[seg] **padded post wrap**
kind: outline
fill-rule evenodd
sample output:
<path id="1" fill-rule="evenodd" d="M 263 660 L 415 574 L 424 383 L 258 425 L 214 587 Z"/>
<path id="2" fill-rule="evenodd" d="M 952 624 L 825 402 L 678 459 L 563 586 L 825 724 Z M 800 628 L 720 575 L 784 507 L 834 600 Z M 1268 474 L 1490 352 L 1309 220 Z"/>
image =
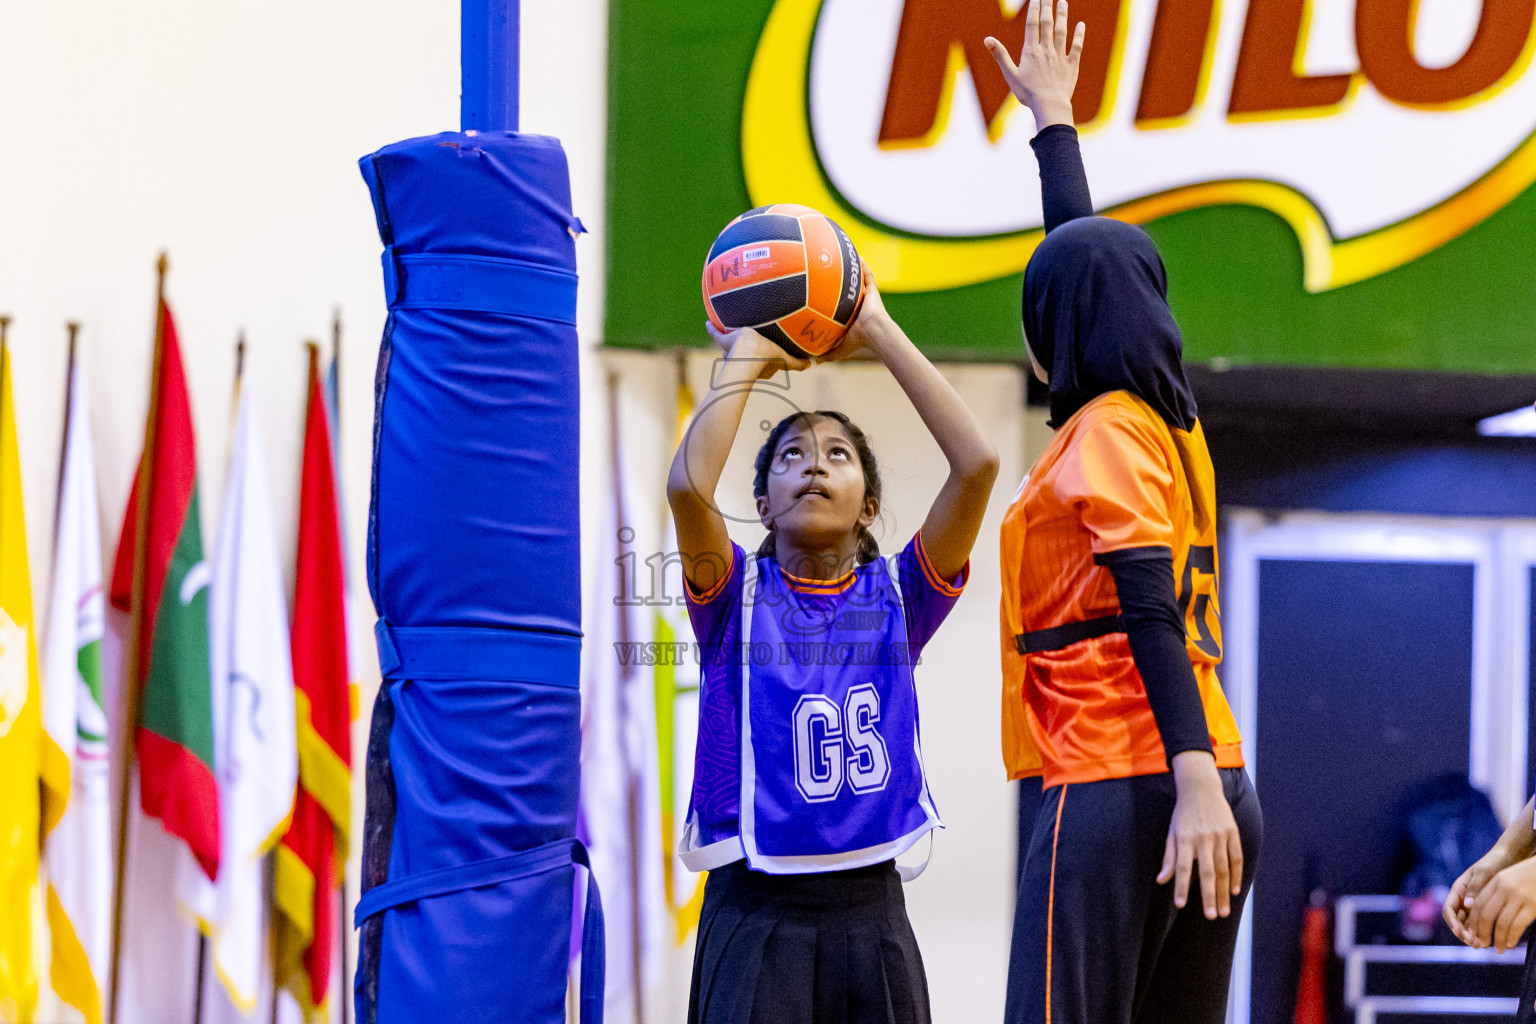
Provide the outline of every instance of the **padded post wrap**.
<path id="1" fill-rule="evenodd" d="M 575 837 L 579 794 L 580 704 L 579 370 L 576 330 L 575 219 L 564 152 L 553 138 L 491 131 L 440 134 L 390 145 L 361 160 L 384 249 L 382 265 L 388 310 L 376 380 L 373 478 L 368 537 L 368 584 L 380 620 L 375 631 L 384 678 L 368 748 L 363 895 L 355 913 L 361 936 L 356 989 L 357 1024 L 479 1024 L 487 1020 L 564 1024 L 577 876 L 587 854 Z M 582 951 L 581 1020 L 600 1024 L 604 973 L 601 901 L 589 870 Z"/>

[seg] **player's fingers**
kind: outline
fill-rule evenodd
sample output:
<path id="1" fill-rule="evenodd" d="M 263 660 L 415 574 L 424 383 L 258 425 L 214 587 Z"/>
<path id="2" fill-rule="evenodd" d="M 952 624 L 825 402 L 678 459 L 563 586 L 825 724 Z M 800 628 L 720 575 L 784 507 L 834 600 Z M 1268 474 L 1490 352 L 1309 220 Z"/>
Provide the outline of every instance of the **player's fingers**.
<path id="1" fill-rule="evenodd" d="M 1067 52 L 1068 34 L 1068 5 L 1067 0 L 1058 0 L 1056 7 L 1053 36 L 1053 54 L 1065 56 Z"/>
<path id="2" fill-rule="evenodd" d="M 1156 880 L 1158 884 L 1165 884 L 1172 879 L 1176 865 L 1176 839 L 1171 829 L 1165 843 L 1165 853 Z"/>
<path id="3" fill-rule="evenodd" d="M 1037 39 L 1040 47 L 1045 48 L 1050 46 L 1054 38 L 1054 5 L 1052 0 L 1041 0 L 1038 6 L 1039 22 Z"/>
<path id="4" fill-rule="evenodd" d="M 1536 918 L 1536 906 L 1524 900 L 1510 902 L 1514 912 L 1501 916 L 1499 931 L 1497 938 L 1498 948 L 1502 951 L 1516 946 L 1526 930 Z"/>
<path id="5" fill-rule="evenodd" d="M 1181 838 L 1177 842 L 1177 856 L 1174 883 L 1174 903 L 1177 908 L 1182 908 L 1187 905 L 1195 852 L 1191 843 Z"/>
<path id="6" fill-rule="evenodd" d="M 1498 917 L 1494 922 L 1489 938 L 1496 950 L 1502 953 L 1509 945 L 1506 941 L 1506 936 L 1515 918 L 1520 912 L 1520 900 L 1511 899 L 1506 901 Z"/>
<path id="7" fill-rule="evenodd" d="M 1038 42 L 1038 25 L 1040 0 L 1029 0 L 1025 18 L 1024 38 L 1022 54 L 1031 54 Z"/>
<path id="8" fill-rule="evenodd" d="M 1214 869 L 1213 892 L 1215 899 L 1215 912 L 1218 917 L 1227 917 L 1231 913 L 1231 892 L 1229 851 L 1223 837 L 1218 836 L 1211 839 L 1210 846 Z"/>
<path id="9" fill-rule="evenodd" d="M 1458 939 L 1463 939 L 1461 923 L 1461 918 L 1464 911 L 1462 903 L 1465 890 L 1465 875 L 1454 883 L 1442 906 L 1442 918 L 1451 929 Z"/>
<path id="10" fill-rule="evenodd" d="M 1219 877 L 1213 845 L 1209 838 L 1202 838 L 1197 846 L 1195 857 L 1200 883 L 1202 912 L 1209 920 L 1217 917 L 1219 910 Z"/>
<path id="11" fill-rule="evenodd" d="M 1475 939 L 1475 945 L 1485 947 L 1490 944 L 1493 927 L 1503 909 L 1506 899 L 1502 887 L 1495 883 L 1491 883 L 1480 893 L 1471 910 L 1468 926 Z"/>
<path id="12" fill-rule="evenodd" d="M 988 37 L 983 41 L 1010 85 L 1018 79 L 1018 69 L 1004 45 L 994 37 Z"/>
<path id="13" fill-rule="evenodd" d="M 730 333 L 722 331 L 710 321 L 705 320 L 705 329 L 713 341 L 722 351 L 725 355 L 729 356 L 732 339 Z"/>
<path id="14" fill-rule="evenodd" d="M 1241 894 L 1244 868 L 1244 864 L 1241 835 L 1234 827 L 1227 835 L 1227 843 L 1229 870 L 1229 893 L 1234 896 Z"/>
<path id="15" fill-rule="evenodd" d="M 1075 67 L 1079 64 L 1085 38 L 1086 28 L 1086 22 L 1079 22 L 1076 28 L 1071 49 L 1068 55 L 1069 63 Z"/>

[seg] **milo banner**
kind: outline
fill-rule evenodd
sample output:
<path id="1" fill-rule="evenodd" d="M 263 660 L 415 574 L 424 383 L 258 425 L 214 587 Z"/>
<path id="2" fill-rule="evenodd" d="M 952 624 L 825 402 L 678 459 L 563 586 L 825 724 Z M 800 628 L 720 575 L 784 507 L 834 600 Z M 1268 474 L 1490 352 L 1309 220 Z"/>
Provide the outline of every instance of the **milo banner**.
<path id="1" fill-rule="evenodd" d="M 1071 15 L 1089 26 L 1074 104 L 1093 195 L 1100 212 L 1146 226 L 1168 263 L 1171 296 L 1192 360 L 1237 365 L 1333 366 L 1485 373 L 1536 373 L 1536 294 L 1529 262 L 1536 240 L 1536 76 L 1531 69 L 1536 0 L 1075 0 Z M 1012 0 L 614 0 L 611 13 L 609 344 L 645 347 L 701 341 L 700 268 L 713 235 L 744 208 L 782 201 L 809 204 L 832 216 L 850 236 L 880 283 L 892 312 L 933 356 L 1020 359 L 1019 277 L 1043 231 L 1031 116 L 1012 99 L 981 40 L 994 34 L 1018 52 L 1024 21 Z"/>

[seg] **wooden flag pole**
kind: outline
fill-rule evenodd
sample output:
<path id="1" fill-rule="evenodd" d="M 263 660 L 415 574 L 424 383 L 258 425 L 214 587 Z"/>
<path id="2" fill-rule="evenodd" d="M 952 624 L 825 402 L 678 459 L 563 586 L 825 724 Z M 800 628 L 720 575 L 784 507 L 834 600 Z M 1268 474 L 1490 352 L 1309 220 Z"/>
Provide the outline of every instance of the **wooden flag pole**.
<path id="1" fill-rule="evenodd" d="M 156 414 L 159 403 L 159 386 L 164 340 L 165 282 L 168 270 L 168 256 L 162 251 L 157 262 L 157 290 L 150 400 L 146 421 L 145 440 L 139 467 L 137 488 L 139 503 L 134 510 L 134 565 L 130 605 L 131 623 L 130 659 L 127 667 L 122 705 L 126 724 L 123 770 L 119 794 L 116 866 L 111 957 L 109 1022 L 115 1024 L 119 1021 L 122 943 L 131 781 L 134 768 L 138 717 L 139 690 L 143 682 L 139 675 L 141 652 L 141 630 L 144 614 L 145 563 L 147 558 L 148 516 L 153 478 L 151 462 L 156 433 Z"/>
<path id="2" fill-rule="evenodd" d="M 73 387 L 73 378 L 77 355 L 77 337 L 80 324 L 75 321 L 67 321 L 66 326 L 68 341 L 68 352 L 66 372 L 66 389 L 60 452 L 58 482 L 56 490 L 55 513 L 54 525 L 57 538 L 59 515 L 62 510 L 62 498 L 65 481 L 64 469 L 70 437 L 70 426 L 74 398 Z"/>

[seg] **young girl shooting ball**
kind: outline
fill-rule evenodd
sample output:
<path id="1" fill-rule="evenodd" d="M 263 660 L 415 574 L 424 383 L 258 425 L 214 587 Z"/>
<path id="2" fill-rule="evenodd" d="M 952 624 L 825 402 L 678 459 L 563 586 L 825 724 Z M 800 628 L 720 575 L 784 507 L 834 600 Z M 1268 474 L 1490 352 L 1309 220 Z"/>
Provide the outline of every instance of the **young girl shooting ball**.
<path id="1" fill-rule="evenodd" d="M 712 388 L 674 460 L 667 486 L 687 579 L 690 616 L 705 653 L 695 779 L 681 856 L 692 870 L 709 870 L 696 947 L 688 1020 L 693 1024 L 925 1024 L 930 1018 L 926 981 L 893 860 L 939 824 L 921 761 L 913 665 L 959 595 L 997 469 L 997 455 L 975 415 L 887 314 L 872 280 L 867 282 L 862 308 L 831 360 L 865 347 L 892 373 L 945 455 L 951 470 L 917 535 L 893 558 L 882 559 L 870 528 L 880 512 L 881 486 L 876 460 L 863 433 L 839 412 L 795 413 L 774 426 L 756 459 L 753 495 L 768 536 L 753 556 L 731 541 L 714 495 L 753 385 L 779 371 L 809 367 L 749 328 L 714 337 L 726 353 Z"/>

